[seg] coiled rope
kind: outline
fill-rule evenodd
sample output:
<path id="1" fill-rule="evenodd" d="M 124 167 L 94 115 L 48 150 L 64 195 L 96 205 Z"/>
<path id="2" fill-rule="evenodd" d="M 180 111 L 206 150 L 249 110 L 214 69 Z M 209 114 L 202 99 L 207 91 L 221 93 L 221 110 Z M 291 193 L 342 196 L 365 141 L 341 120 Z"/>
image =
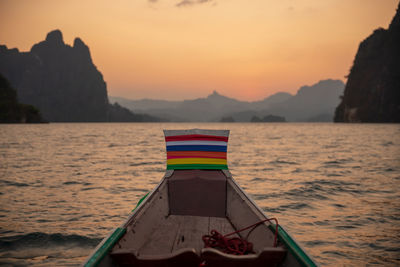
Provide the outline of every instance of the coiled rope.
<path id="1" fill-rule="evenodd" d="M 276 225 L 274 240 L 274 247 L 277 247 L 278 225 L 278 220 L 275 218 L 269 218 L 271 219 L 266 219 L 231 233 L 224 235 L 220 234 L 217 230 L 211 230 L 210 235 L 203 235 L 202 239 L 206 248 L 210 247 L 212 248 L 216 248 L 227 254 L 240 255 L 244 255 L 254 253 L 253 248 L 253 244 L 247 240 L 250 234 L 255 228 L 264 223 L 268 221 L 275 221 L 275 227 Z M 249 229 L 252 228 L 244 239 L 237 237 L 229 238 L 227 237 Z"/>

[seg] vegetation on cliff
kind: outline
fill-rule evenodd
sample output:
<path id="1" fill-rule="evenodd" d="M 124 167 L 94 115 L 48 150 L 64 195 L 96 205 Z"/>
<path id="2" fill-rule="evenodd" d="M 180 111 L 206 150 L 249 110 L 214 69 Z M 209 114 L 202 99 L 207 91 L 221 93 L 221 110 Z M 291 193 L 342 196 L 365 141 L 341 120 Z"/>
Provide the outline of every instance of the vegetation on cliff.
<path id="1" fill-rule="evenodd" d="M 19 103 L 16 90 L 11 86 L 9 82 L 4 76 L 0 74 L 0 123 L 38 123 L 43 122 L 43 120 L 38 109 L 31 105 L 23 104 Z"/>

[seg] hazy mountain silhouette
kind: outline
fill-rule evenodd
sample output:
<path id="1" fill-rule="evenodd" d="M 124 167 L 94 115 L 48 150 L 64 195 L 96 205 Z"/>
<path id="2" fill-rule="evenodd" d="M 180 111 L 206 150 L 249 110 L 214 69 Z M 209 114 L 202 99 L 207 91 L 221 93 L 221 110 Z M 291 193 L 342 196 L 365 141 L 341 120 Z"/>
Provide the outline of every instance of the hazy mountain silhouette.
<path id="1" fill-rule="evenodd" d="M 387 31 L 381 28 L 376 30 L 370 36 L 360 43 L 354 62 L 349 75 L 342 100 L 335 113 L 335 122 L 400 122 L 400 2 L 396 13 Z"/>
<path id="2" fill-rule="evenodd" d="M 262 110 L 272 106 L 271 105 L 279 104 L 291 98 L 293 95 L 290 94 L 286 92 L 278 92 L 268 97 L 261 101 L 258 101 L 252 102 L 252 108 L 258 110 Z"/>
<path id="3" fill-rule="evenodd" d="M 189 100 L 179 101 L 156 100 L 150 99 L 132 100 L 124 98 L 110 96 L 110 102 L 117 102 L 135 112 L 142 112 L 146 113 L 173 121 L 220 121 L 223 116 L 243 111 L 256 109 L 257 110 L 268 107 L 273 104 L 281 102 L 291 97 L 292 95 L 283 92 L 277 93 L 261 101 L 251 102 L 241 101 L 221 95 L 216 91 L 205 98 L 201 98 Z"/>
<path id="4" fill-rule="evenodd" d="M 312 86 L 303 86 L 294 96 L 288 93 L 282 92 L 277 93 L 261 101 L 250 102 L 242 101 L 221 95 L 215 91 L 205 98 L 200 98 L 191 100 L 177 101 L 151 100 L 152 99 L 132 100 L 115 97 L 110 97 L 110 102 L 117 102 L 135 112 L 142 112 L 167 119 L 173 121 L 219 121 L 228 119 L 239 122 L 250 121 L 253 116 L 263 118 L 268 115 L 272 115 L 284 117 L 289 121 L 307 121 L 313 118 L 321 118 L 325 121 L 332 121 L 334 110 L 339 102 L 339 97 L 343 92 L 344 85 L 342 81 L 338 80 L 324 80 Z"/>
<path id="5" fill-rule="evenodd" d="M 329 80 L 331 79 L 321 81 L 311 86 L 302 86 L 294 96 L 281 103 L 276 104 L 264 111 L 266 113 L 279 115 L 284 117 L 289 121 L 308 121 L 312 118 L 323 115 L 330 115 L 329 121 L 333 121 L 333 117 L 334 111 L 340 100 L 339 96 L 343 93 L 344 87 L 344 83 L 339 80 Z"/>
<path id="6" fill-rule="evenodd" d="M 29 52 L 20 52 L 16 49 L 9 49 L 4 45 L 0 45 L 0 72 L 9 80 L 13 87 L 17 89 L 19 98 L 22 103 L 31 104 L 39 108 L 46 120 L 56 122 L 72 122 L 83 121 L 87 122 L 114 121 L 132 121 L 155 120 L 151 117 L 133 114 L 129 111 L 117 106 L 110 105 L 108 101 L 107 90 L 103 77 L 92 61 L 89 49 L 79 38 L 75 39 L 72 47 L 64 43 L 61 31 L 57 30 L 48 33 L 44 41 L 34 45 Z"/>
<path id="7" fill-rule="evenodd" d="M 155 100 L 150 99 L 132 100 L 116 97 L 110 97 L 110 102 L 117 102 L 135 112 L 144 112 L 151 115 L 167 119 L 173 121 L 216 121 L 221 113 L 228 113 L 238 111 L 248 106 L 248 103 L 239 101 L 235 99 L 222 96 L 215 91 L 206 98 L 200 98 L 191 100 L 177 101 Z"/>

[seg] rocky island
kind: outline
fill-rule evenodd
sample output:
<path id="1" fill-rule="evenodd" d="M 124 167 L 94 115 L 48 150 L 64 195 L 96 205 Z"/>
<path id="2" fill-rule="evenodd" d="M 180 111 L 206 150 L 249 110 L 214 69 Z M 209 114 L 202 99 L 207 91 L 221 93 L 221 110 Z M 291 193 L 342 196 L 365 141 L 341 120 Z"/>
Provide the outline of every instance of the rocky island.
<path id="1" fill-rule="evenodd" d="M 342 100 L 335 112 L 334 121 L 337 122 L 400 122 L 400 12 L 400 2 L 396 13 L 388 29 L 378 29 L 360 44 L 352 67 L 350 71 Z"/>
<path id="2" fill-rule="evenodd" d="M 29 52 L 20 52 L 17 48 L 9 49 L 4 45 L 0 45 L 0 73 L 8 79 L 13 87 L 17 89 L 19 100 L 23 103 L 34 105 L 40 110 L 44 118 L 51 122 L 97 122 L 120 121 L 158 121 L 155 117 L 133 113 L 125 108 L 109 103 L 106 84 L 101 73 L 93 63 L 88 46 L 79 38 L 75 38 L 73 46 L 64 43 L 61 31 L 56 30 L 47 34 L 46 40 L 34 45 Z"/>

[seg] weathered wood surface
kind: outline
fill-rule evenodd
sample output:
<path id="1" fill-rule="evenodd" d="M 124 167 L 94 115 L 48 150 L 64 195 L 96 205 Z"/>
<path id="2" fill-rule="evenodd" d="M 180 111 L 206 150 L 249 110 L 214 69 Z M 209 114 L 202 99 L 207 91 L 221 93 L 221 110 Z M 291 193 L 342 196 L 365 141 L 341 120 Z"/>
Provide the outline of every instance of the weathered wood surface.
<path id="1" fill-rule="evenodd" d="M 168 214 L 168 195 L 167 188 L 166 184 L 162 184 L 156 193 L 152 195 L 150 200 L 146 201 L 136 215 L 132 220 L 132 223 L 127 226 L 127 230 L 124 236 L 120 240 L 114 247 L 113 250 L 124 249 L 128 249 L 134 251 L 138 251 L 146 242 L 151 234 L 156 230 L 158 226 L 164 223 Z"/>
<path id="2" fill-rule="evenodd" d="M 198 252 L 205 246 L 202 240 L 202 236 L 208 233 L 209 227 L 209 217 L 191 216 L 182 216 L 181 226 L 179 228 L 173 247 L 173 251 L 183 248 L 194 248 Z"/>
<path id="3" fill-rule="evenodd" d="M 214 229 L 223 234 L 234 232 L 235 230 L 227 218 L 213 217 L 189 216 L 173 215 L 169 215 L 157 221 L 147 221 L 147 224 L 154 224 L 152 225 L 147 225 L 147 230 L 151 229 L 146 236 L 140 235 L 135 230 L 135 234 L 126 235 L 124 241 L 120 242 L 121 248 L 114 248 L 114 252 L 116 252 L 120 249 L 128 249 L 131 251 L 136 251 L 138 256 L 164 254 L 171 253 L 184 248 L 194 248 L 199 255 L 204 245 L 202 238 L 202 236 L 210 233 L 210 231 Z"/>
<path id="4" fill-rule="evenodd" d="M 209 229 L 208 233 L 210 233 L 211 230 L 215 230 L 219 232 L 220 234 L 225 235 L 233 232 L 236 231 L 230 222 L 227 218 L 211 217 L 210 218 L 209 225 Z M 236 235 L 233 235 L 229 237 L 233 237 Z"/>
<path id="5" fill-rule="evenodd" d="M 226 189 L 226 217 L 208 217 L 213 214 L 207 214 L 208 216 L 172 215 L 169 206 L 169 196 L 167 180 L 163 179 L 150 196 L 139 206 L 122 227 L 126 228 L 126 234 L 116 243 L 111 252 L 116 258 L 112 260 L 109 253 L 98 266 L 116 266 L 118 255 L 128 255 L 143 259 L 169 259 L 175 255 L 179 255 L 180 251 L 193 251 L 193 255 L 201 257 L 201 251 L 204 247 L 202 236 L 209 234 L 211 230 L 215 230 L 224 235 L 228 234 L 258 222 L 266 218 L 263 212 L 258 208 L 232 179 L 229 171 L 223 172 L 227 178 Z M 281 248 L 273 248 L 274 233 L 268 229 L 267 223 L 258 227 L 250 234 L 248 241 L 252 242 L 256 253 L 277 249 L 286 250 L 280 243 Z M 279 263 L 279 267 L 298 267 L 302 265 L 288 249 L 287 254 L 283 261 Z M 248 230 L 238 234 L 242 238 L 247 236 Z M 250 256 L 250 258 L 259 257 L 257 255 Z"/>
<path id="6" fill-rule="evenodd" d="M 114 248 L 114 251 L 120 249 L 129 249 L 136 252 L 141 255 L 158 254 L 169 253 L 184 248 L 193 248 L 199 252 L 204 246 L 202 236 L 208 234 L 214 229 L 224 235 L 245 227 L 257 222 L 265 218 L 248 200 L 241 190 L 235 187 L 235 184 L 228 180 L 227 189 L 227 218 L 180 215 L 168 215 L 168 192 L 166 184 L 160 186 L 158 191 L 138 213 L 133 221 L 127 228 L 127 232 Z M 253 243 L 256 250 L 260 251 L 264 247 L 273 246 L 273 233 L 264 225 L 260 225 L 249 235 L 249 241 Z M 246 237 L 247 231 L 238 235 L 242 237 Z"/>
<path id="7" fill-rule="evenodd" d="M 154 255 L 155 253 L 160 254 L 164 254 L 171 253 L 178 231 L 181 225 L 181 220 L 180 216 L 168 216 L 162 223 L 158 225 L 154 232 L 150 234 L 148 238 L 144 244 L 139 250 L 138 255 Z"/>
<path id="8" fill-rule="evenodd" d="M 256 207 L 249 201 L 244 193 L 230 180 L 228 180 L 227 187 L 227 215 L 228 219 L 232 222 L 236 229 L 241 229 L 258 222 L 266 218 L 264 214 L 260 213 Z M 254 249 L 256 252 L 261 250 L 265 247 L 272 247 L 274 240 L 274 234 L 269 230 L 267 226 L 270 223 L 266 222 L 265 224 L 259 226 L 252 231 L 248 237 L 248 241 L 252 242 L 254 246 Z M 240 233 L 241 237 L 246 237 L 250 230 L 247 230 Z"/>
<path id="9" fill-rule="evenodd" d="M 204 246 L 202 236 L 210 233 L 211 230 L 215 230 L 224 235 L 231 233 L 237 230 L 258 222 L 266 218 L 264 214 L 251 202 L 243 192 L 232 180 L 227 179 L 227 199 L 226 203 L 227 207 L 227 217 L 214 217 L 182 215 L 173 215 L 169 214 L 168 198 L 168 188 L 167 184 L 161 184 L 157 191 L 152 195 L 151 199 L 147 200 L 131 221 L 127 227 L 127 232 L 113 248 L 113 252 L 128 250 L 138 256 L 147 256 L 166 255 L 185 248 L 194 249 L 199 256 Z M 266 224 L 257 227 L 249 236 L 248 241 L 252 242 L 256 252 L 260 252 L 266 247 L 273 247 L 274 234 L 269 230 Z M 281 266 L 297 266 L 292 255 L 288 255 Z M 247 237 L 248 230 L 238 234 L 241 237 Z"/>

